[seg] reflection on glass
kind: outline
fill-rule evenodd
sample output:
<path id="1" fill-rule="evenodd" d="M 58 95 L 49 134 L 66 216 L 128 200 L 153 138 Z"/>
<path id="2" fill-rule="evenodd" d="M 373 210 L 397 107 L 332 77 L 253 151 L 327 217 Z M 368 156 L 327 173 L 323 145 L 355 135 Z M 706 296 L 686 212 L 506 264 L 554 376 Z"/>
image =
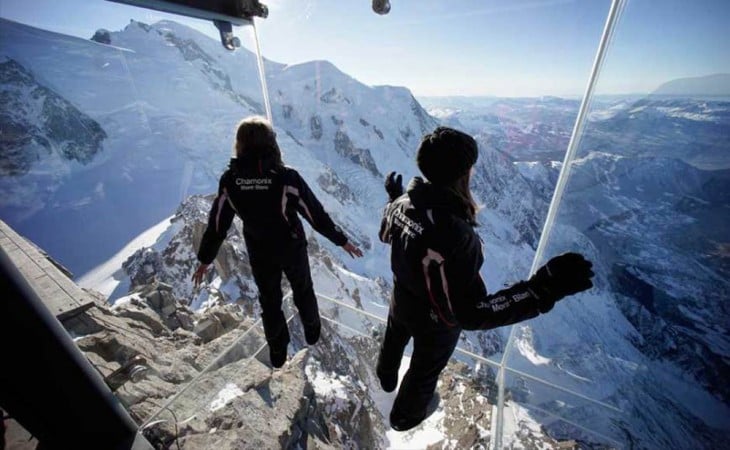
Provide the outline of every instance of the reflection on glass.
<path id="1" fill-rule="evenodd" d="M 243 115 L 264 112 L 255 54 L 245 48 L 230 53 L 215 40 L 190 27 L 153 14 L 152 24 L 139 19 L 147 16 L 146 10 L 126 6 L 119 15 L 129 21 L 120 31 L 108 31 L 92 39 L 51 32 L 4 20 L 2 30 L 3 79 L 7 100 L 3 105 L 9 135 L 0 185 L 4 199 L 0 205 L 3 219 L 58 259 L 78 277 L 105 261 L 141 232 L 172 214 L 176 204 L 189 195 L 212 192 L 216 186 L 211 178 L 224 167 L 230 154 L 230 136 L 237 120 Z M 236 28 L 244 44 L 251 48 L 250 27 Z M 187 20 L 194 25 L 215 30 L 209 22 Z M 55 233 L 48 233 L 44 224 L 53 222 Z"/>

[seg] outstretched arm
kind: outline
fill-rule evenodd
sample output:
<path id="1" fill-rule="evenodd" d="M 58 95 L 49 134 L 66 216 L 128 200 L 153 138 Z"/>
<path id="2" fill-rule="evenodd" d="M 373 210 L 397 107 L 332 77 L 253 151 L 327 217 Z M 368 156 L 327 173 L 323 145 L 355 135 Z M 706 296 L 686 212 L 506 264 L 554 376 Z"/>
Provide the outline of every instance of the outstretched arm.
<path id="1" fill-rule="evenodd" d="M 489 329 L 520 322 L 550 311 L 556 302 L 567 296 L 592 288 L 592 264 L 577 253 L 567 253 L 552 259 L 527 281 L 523 281 L 490 295 L 478 271 L 483 261 L 480 244 L 473 241 L 475 235 L 471 234 L 459 248 L 460 254 L 444 262 L 444 269 L 448 279 L 450 297 L 454 299 L 452 306 L 455 317 L 465 329 Z"/>
<path id="2" fill-rule="evenodd" d="M 193 280 L 196 287 L 202 280 L 202 278 L 208 266 L 215 258 L 221 245 L 225 238 L 235 215 L 235 212 L 229 201 L 227 192 L 222 177 L 219 186 L 218 194 L 212 204 L 208 219 L 208 224 L 202 238 L 197 255 L 200 264 L 193 275 Z"/>
<path id="3" fill-rule="evenodd" d="M 297 210 L 310 224 L 315 230 L 335 244 L 342 247 L 352 257 L 362 257 L 362 251 L 348 240 L 347 236 L 342 231 L 333 221 L 302 177 L 298 173 L 294 172 L 295 176 L 293 182 L 293 186 L 286 186 L 287 195 L 294 195 L 297 199 Z"/>

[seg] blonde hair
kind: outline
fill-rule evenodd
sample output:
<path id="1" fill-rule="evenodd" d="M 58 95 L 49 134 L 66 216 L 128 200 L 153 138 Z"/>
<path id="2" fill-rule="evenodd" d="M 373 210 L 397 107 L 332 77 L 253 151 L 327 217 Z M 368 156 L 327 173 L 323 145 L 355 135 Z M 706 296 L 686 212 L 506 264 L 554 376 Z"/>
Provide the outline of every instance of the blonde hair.
<path id="1" fill-rule="evenodd" d="M 276 134 L 271 124 L 266 118 L 259 116 L 251 116 L 244 119 L 238 124 L 233 149 L 234 156 L 238 158 L 247 157 L 272 159 L 275 165 L 283 165 L 280 149 L 276 140 Z"/>

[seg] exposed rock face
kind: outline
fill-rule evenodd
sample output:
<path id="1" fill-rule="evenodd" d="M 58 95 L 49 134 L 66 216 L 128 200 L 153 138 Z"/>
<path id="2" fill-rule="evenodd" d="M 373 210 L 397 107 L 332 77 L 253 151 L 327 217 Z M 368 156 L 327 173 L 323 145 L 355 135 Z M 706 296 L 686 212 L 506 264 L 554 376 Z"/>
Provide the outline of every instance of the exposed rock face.
<path id="1" fill-rule="evenodd" d="M 157 274 L 160 273 L 163 266 L 161 255 L 153 249 L 149 248 L 145 248 L 139 250 L 131 257 L 123 263 L 123 268 L 130 277 L 132 283 L 132 287 L 144 285 L 155 281 Z"/>
<path id="2" fill-rule="evenodd" d="M 199 295 L 193 289 L 192 284 L 180 280 L 188 280 L 198 265 L 196 252 L 207 224 L 207 215 L 214 196 L 192 196 L 182 203 L 172 220 L 173 225 L 177 230 L 162 249 L 149 247 L 140 249 L 123 263 L 123 268 L 130 278 L 133 288 L 156 281 L 172 286 L 172 292 L 177 298 L 187 299 L 186 303 L 192 304 Z M 209 278 L 217 274 L 225 281 L 235 280 L 241 296 L 233 299 L 250 303 L 258 294 L 253 282 L 245 244 L 243 240 L 240 220 L 235 219 L 229 235 L 222 245 L 214 262 L 215 270 L 209 270 Z M 205 291 L 213 296 L 216 292 Z"/>
<path id="3" fill-rule="evenodd" d="M 325 171 L 318 176 L 317 182 L 322 189 L 337 199 L 340 203 L 345 204 L 349 202 L 357 202 L 356 198 L 346 183 L 341 180 L 333 170 L 327 167 Z"/>
<path id="4" fill-rule="evenodd" d="M 311 137 L 317 140 L 321 138 L 323 133 L 321 119 L 319 116 L 315 115 L 310 117 L 310 125 Z"/>
<path id="5" fill-rule="evenodd" d="M 116 392 L 128 408 L 133 417 L 140 422 L 159 408 L 160 402 L 174 394 L 182 383 L 189 381 L 202 369 L 198 355 L 211 353 L 215 347 L 213 343 L 206 345 L 194 334 L 180 327 L 174 331 L 165 325 L 163 318 L 142 299 L 135 295 L 111 308 L 102 303 L 65 323 L 67 329 L 76 339 L 77 345 L 104 376 L 108 376 L 136 356 L 144 358 L 147 369 L 145 378 L 135 383 L 127 380 Z M 229 336 L 223 335 L 217 340 L 228 340 Z"/>
<path id="6" fill-rule="evenodd" d="M 111 35 L 109 31 L 105 29 L 98 29 L 95 33 L 91 38 L 91 40 L 97 42 L 108 45 L 111 44 Z"/>
<path id="7" fill-rule="evenodd" d="M 236 331 L 217 336 L 208 341 L 181 329 L 172 332 L 146 302 L 134 295 L 110 309 L 101 303 L 66 324 L 72 335 L 85 334 L 76 340 L 80 348 L 105 377 L 135 357 L 144 357 L 145 375 L 141 380 L 122 382 L 116 393 L 139 423 L 151 417 L 170 398 L 196 377 L 195 381 L 169 407 L 169 411 L 164 409 L 156 419 L 162 421 L 145 430 L 145 436 L 159 448 L 220 449 L 260 448 L 340 448 L 359 444 L 367 448 L 379 447 L 378 432 L 371 424 L 371 410 L 362 405 L 363 384 L 351 383 L 349 387 L 352 397 L 344 403 L 316 394 L 309 374 L 314 366 L 321 370 L 323 365 L 306 350 L 299 351 L 281 370 L 271 372 L 264 352 L 255 358 L 263 343 L 262 332 L 251 320 L 228 314 L 231 324 L 239 325 Z M 199 324 L 213 318 L 225 322 L 223 313 L 233 305 L 196 314 Z M 331 339 L 325 346 L 324 353 L 331 354 L 330 348 L 345 349 L 333 329 L 327 329 Z M 340 363 L 338 371 L 351 378 L 353 373 L 349 363 Z M 302 337 L 297 328 L 292 345 L 299 347 Z M 144 292 L 154 291 L 150 285 Z"/>
<path id="8" fill-rule="evenodd" d="M 309 358 L 307 350 L 303 350 L 293 357 L 283 370 L 271 372 L 270 368 L 256 360 L 245 360 L 230 364 L 214 373 L 207 374 L 191 389 L 199 392 L 191 392 L 190 398 L 204 397 L 219 390 L 222 383 L 228 393 L 228 401 L 220 395 L 198 410 L 198 414 L 180 430 L 178 438 L 181 448 L 198 449 L 221 449 L 266 448 L 273 446 L 280 448 L 304 448 L 308 439 L 319 441 L 327 438 L 326 429 L 320 428 L 324 420 L 316 414 L 314 390 L 304 375 L 304 367 Z"/>
<path id="9" fill-rule="evenodd" d="M 62 97 L 38 82 L 32 73 L 12 59 L 0 60 L 0 103 L 4 104 L 0 116 L 0 174 L 4 176 L 14 176 L 26 174 L 34 164 L 38 163 L 54 154 L 61 158 L 87 164 L 102 150 L 102 141 L 108 137 L 99 124 Z"/>
<path id="10" fill-rule="evenodd" d="M 373 132 L 377 135 L 380 140 L 384 140 L 384 136 L 382 132 L 374 125 L 373 126 Z"/>
<path id="11" fill-rule="evenodd" d="M 241 322 L 243 318 L 237 308 L 229 304 L 227 305 L 218 305 L 206 311 L 206 317 L 200 320 L 196 323 L 193 331 L 206 343 L 234 329 Z"/>
<path id="12" fill-rule="evenodd" d="M 450 371 L 446 372 L 440 381 L 438 391 L 442 399 L 442 403 L 445 415 L 444 424 L 448 441 L 457 441 L 456 448 L 488 448 L 490 439 L 491 417 L 491 406 L 484 394 L 484 385 L 476 381 L 467 366 L 461 363 L 454 363 Z M 464 420 L 467 416 L 470 420 Z"/>
<path id="13" fill-rule="evenodd" d="M 350 104 L 353 102 L 348 98 L 337 88 L 333 87 L 326 92 L 320 96 L 320 100 L 325 103 L 343 103 Z"/>
<path id="14" fill-rule="evenodd" d="M 338 154 L 363 167 L 377 177 L 382 177 L 382 175 L 378 169 L 373 158 L 368 149 L 363 149 L 355 147 L 349 136 L 345 132 L 338 130 L 335 135 L 334 140 L 335 149 Z"/>

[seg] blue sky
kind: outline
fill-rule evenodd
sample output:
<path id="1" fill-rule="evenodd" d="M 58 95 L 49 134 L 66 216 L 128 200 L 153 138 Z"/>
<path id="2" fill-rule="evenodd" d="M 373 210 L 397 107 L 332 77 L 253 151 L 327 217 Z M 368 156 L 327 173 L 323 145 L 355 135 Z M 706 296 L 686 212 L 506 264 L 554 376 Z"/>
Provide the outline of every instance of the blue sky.
<path id="1" fill-rule="evenodd" d="M 270 8 L 270 17 L 257 23 L 265 57 L 284 63 L 296 63 L 316 59 L 330 60 L 343 71 L 368 84 L 406 85 L 417 95 L 577 96 L 583 93 L 611 0 L 463 0 L 455 1 L 413 0 L 393 0 L 390 14 L 380 17 L 370 10 L 370 0 L 263 0 Z M 598 94 L 649 93 L 663 82 L 677 78 L 730 72 L 730 26 L 730 1 L 720 0 L 629 0 L 623 13 L 598 86 Z M 133 18 L 146 22 L 172 18 L 168 15 L 100 0 L 0 0 L 0 16 L 59 32 L 88 37 L 98 28 L 121 29 Z M 215 29 L 207 22 L 173 17 L 213 36 Z"/>

